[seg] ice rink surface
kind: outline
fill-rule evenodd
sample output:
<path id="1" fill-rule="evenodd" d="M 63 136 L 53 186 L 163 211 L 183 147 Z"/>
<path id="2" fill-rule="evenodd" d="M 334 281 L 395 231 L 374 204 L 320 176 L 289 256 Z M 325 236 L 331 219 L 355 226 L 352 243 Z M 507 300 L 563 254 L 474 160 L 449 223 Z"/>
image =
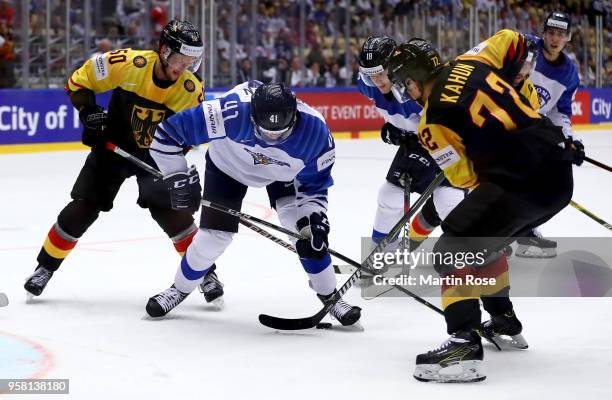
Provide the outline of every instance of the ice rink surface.
<path id="1" fill-rule="evenodd" d="M 610 399 L 612 388 L 612 298 L 522 298 L 513 300 L 530 347 L 527 351 L 499 352 L 485 344 L 485 381 L 477 384 L 434 384 L 417 382 L 412 376 L 416 354 L 435 348 L 447 338 L 443 318 L 409 298 L 382 298 L 366 301 L 355 288 L 347 294 L 349 301 L 362 307 L 364 332 L 348 332 L 337 329 L 277 332 L 258 324 L 258 313 L 292 317 L 310 316 L 320 307 L 294 254 L 243 228 L 219 262 L 219 276 L 225 285 L 225 309 L 219 312 L 208 307 L 197 290 L 163 320 L 147 320 L 144 309 L 148 298 L 171 285 L 179 260 L 170 242 L 145 211 L 136 205 L 137 189 L 134 179 L 125 182 L 110 213 L 102 214 L 56 273 L 43 295 L 26 305 L 23 284 L 36 265 L 36 256 L 49 229 L 69 198 L 69 191 L 88 153 L 79 151 L 7 155 L 0 155 L 0 180 L 2 187 L 0 214 L 0 291 L 8 294 L 11 304 L 0 310 L 0 378 L 70 378 L 70 398 L 89 399 L 443 399 L 472 399 L 479 397 L 502 399 Z M 336 184 L 330 192 L 331 247 L 358 260 L 360 237 L 370 235 L 377 194 L 396 149 L 377 140 L 337 141 L 337 159 L 333 174 Z M 575 187 L 574 200 L 606 220 L 611 222 L 612 174 L 587 164 L 574 169 Z M 610 236 L 610 232 L 569 206 L 541 229 L 548 236 Z M 591 157 L 612 164 L 611 132 L 577 132 Z M 250 189 L 243 211 L 277 222 L 269 210 L 265 189 Z M 189 155 L 203 172 L 203 150 Z M 15 399 L 42 398 L 22 394 Z M 339 275 L 339 286 L 348 277 Z"/>

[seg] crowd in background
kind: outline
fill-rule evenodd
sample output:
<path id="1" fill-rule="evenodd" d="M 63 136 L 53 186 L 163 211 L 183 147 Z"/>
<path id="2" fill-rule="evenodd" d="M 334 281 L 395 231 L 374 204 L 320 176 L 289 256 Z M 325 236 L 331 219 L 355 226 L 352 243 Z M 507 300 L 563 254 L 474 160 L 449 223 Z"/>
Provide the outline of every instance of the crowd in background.
<path id="1" fill-rule="evenodd" d="M 295 87 L 315 86 L 330 87 L 354 85 L 358 74 L 357 58 L 361 44 L 371 32 L 392 36 L 399 42 L 421 34 L 439 46 L 443 57 L 449 58 L 469 48 L 466 27 L 471 7 L 478 8 L 478 30 L 480 40 L 485 40 L 490 30 L 491 16 L 487 10 L 494 6 L 496 27 L 514 29 L 524 33 L 541 34 L 544 18 L 553 8 L 571 13 L 573 20 L 572 39 L 564 51 L 578 67 L 582 86 L 594 85 L 595 77 L 595 15 L 603 15 L 603 46 L 604 85 L 612 85 L 612 0 L 569 0 L 565 1 L 497 0 L 381 0 L 377 2 L 361 0 L 305 0 L 302 6 L 300 0 L 273 0 L 257 2 L 255 28 L 253 35 L 251 0 L 238 2 L 237 23 L 231 23 L 231 1 L 216 2 L 215 86 L 230 85 L 231 60 L 236 59 L 236 82 L 253 79 L 286 83 Z M 109 0 L 96 3 L 101 16 L 93 26 L 100 49 L 128 47 L 149 48 L 155 44 L 160 31 L 169 18 L 169 1 L 141 0 Z M 13 78 L 10 70 L 15 58 L 14 4 L 10 1 L 0 0 L 0 87 L 10 86 Z M 46 0 L 30 0 L 29 31 L 33 38 L 43 35 Z M 50 28 L 52 36 L 61 36 L 67 27 L 63 0 L 50 0 L 52 5 Z M 83 0 L 71 0 L 70 25 L 71 36 L 78 37 L 84 33 Z M 198 0 L 185 0 L 185 16 L 197 16 Z M 305 11 L 303 50 L 300 54 L 300 7 Z M 236 27 L 235 57 L 231 56 L 232 27 Z M 347 22 L 349 27 L 349 45 L 344 44 Z M 254 77 L 252 65 L 253 60 L 257 64 Z M 300 67 L 303 58 L 305 69 Z M 197 23 L 198 18 L 188 18 Z"/>
<path id="2" fill-rule="evenodd" d="M 305 47 L 304 53 L 306 69 L 302 72 L 299 61 L 299 2 L 287 0 L 259 1 L 257 12 L 256 39 L 255 49 L 251 48 L 250 10 L 248 3 L 243 3 L 238 14 L 237 50 L 240 78 L 255 78 L 265 81 L 281 81 L 294 86 L 316 86 L 333 87 L 348 82 L 355 84 L 358 71 L 357 59 L 360 47 L 367 36 L 375 31 L 377 14 L 379 19 L 377 33 L 389 35 L 400 42 L 421 34 L 420 26 L 427 39 L 435 43 L 442 43 L 440 50 L 443 58 L 455 57 L 451 43 L 458 44 L 456 52 L 468 50 L 466 23 L 469 17 L 469 7 L 476 5 L 482 12 L 478 14 L 480 41 L 487 39 L 489 19 L 486 10 L 496 5 L 497 26 L 537 35 L 541 34 L 544 18 L 554 9 L 563 10 L 571 14 L 574 21 L 572 40 L 564 51 L 577 66 L 583 87 L 595 82 L 595 15 L 603 15 L 604 41 L 604 85 L 612 85 L 612 18 L 612 1 L 522 1 L 480 0 L 474 1 L 446 0 L 381 0 L 376 14 L 371 1 L 358 0 L 351 2 L 344 0 L 306 0 Z M 227 1 L 223 6 L 218 23 L 217 40 L 219 65 L 222 75 L 229 75 L 230 6 Z M 346 65 L 344 38 L 346 7 L 350 4 L 351 9 L 349 58 Z M 254 49 L 258 75 L 250 76 L 251 60 L 249 56 Z M 443 26 L 442 30 L 436 32 L 437 26 Z M 583 29 L 587 24 L 590 29 Z"/>

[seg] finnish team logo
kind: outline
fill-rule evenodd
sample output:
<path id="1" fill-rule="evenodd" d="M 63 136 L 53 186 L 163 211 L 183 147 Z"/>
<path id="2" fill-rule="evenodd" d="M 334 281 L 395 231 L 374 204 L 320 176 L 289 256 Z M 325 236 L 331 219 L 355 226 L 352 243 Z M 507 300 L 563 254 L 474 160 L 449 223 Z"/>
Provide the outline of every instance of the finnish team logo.
<path id="1" fill-rule="evenodd" d="M 550 93 L 543 87 L 541 86 L 535 85 L 536 91 L 538 95 L 540 105 L 540 109 L 541 108 L 550 101 L 551 97 Z"/>
<path id="2" fill-rule="evenodd" d="M 135 141 L 140 148 L 148 148 L 152 141 L 155 130 L 158 124 L 163 121 L 165 114 L 165 110 L 152 109 L 134 105 L 131 117 L 131 124 Z"/>
<path id="3" fill-rule="evenodd" d="M 246 148 L 243 149 L 251 155 L 253 159 L 254 165 L 276 165 L 290 167 L 289 163 L 274 159 L 267 156 L 261 153 L 254 152 Z"/>

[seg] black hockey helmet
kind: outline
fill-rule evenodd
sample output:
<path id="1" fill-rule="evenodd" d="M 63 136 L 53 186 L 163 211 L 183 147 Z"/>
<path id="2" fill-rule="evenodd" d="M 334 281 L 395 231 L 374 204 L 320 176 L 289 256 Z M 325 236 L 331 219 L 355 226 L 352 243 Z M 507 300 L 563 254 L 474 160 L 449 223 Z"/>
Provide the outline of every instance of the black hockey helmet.
<path id="1" fill-rule="evenodd" d="M 414 81 L 422 86 L 422 84 L 437 74 L 443 67 L 439 53 L 430 43 L 423 39 L 419 38 L 414 38 L 400 45 L 396 48 L 389 59 L 387 71 L 389 78 L 393 84 L 392 92 L 398 101 L 404 102 L 410 98 L 407 94 L 407 81 Z"/>
<path id="2" fill-rule="evenodd" d="M 566 31 L 568 36 L 572 35 L 571 34 L 571 19 L 570 15 L 564 12 L 556 11 L 552 11 L 546 18 L 544 24 L 544 31 L 550 28 L 560 29 Z"/>
<path id="3" fill-rule="evenodd" d="M 359 66 L 362 77 L 367 77 L 382 72 L 387 68 L 388 60 L 396 46 L 396 42 L 392 38 L 385 36 L 369 36 L 364 43 L 359 55 Z"/>
<path id="4" fill-rule="evenodd" d="M 535 65 L 535 57 L 537 54 L 537 48 L 532 48 L 530 52 L 528 39 L 523 34 L 516 32 L 512 32 L 513 38 L 509 43 L 508 47 L 502 61 L 502 66 L 498 72 L 501 77 L 508 82 L 512 83 L 522 70 L 526 63 L 529 62 L 529 65 Z M 531 45 L 535 46 L 535 42 L 533 40 Z"/>
<path id="5" fill-rule="evenodd" d="M 255 133 L 256 137 L 269 144 L 277 144 L 283 142 L 291 134 L 297 118 L 297 102 L 295 94 L 287 87 L 281 83 L 273 83 L 259 86 L 252 95 L 251 102 L 251 117 L 255 127 Z"/>
<path id="6" fill-rule="evenodd" d="M 203 42 L 199 31 L 191 22 L 185 21 L 171 20 L 163 29 L 160 35 L 159 46 L 161 59 L 166 65 L 172 52 L 192 57 L 194 57 L 194 63 L 188 68 L 192 71 L 197 71 L 201 62 L 203 51 Z M 166 45 L 167 48 L 163 54 L 161 49 L 162 45 Z"/>

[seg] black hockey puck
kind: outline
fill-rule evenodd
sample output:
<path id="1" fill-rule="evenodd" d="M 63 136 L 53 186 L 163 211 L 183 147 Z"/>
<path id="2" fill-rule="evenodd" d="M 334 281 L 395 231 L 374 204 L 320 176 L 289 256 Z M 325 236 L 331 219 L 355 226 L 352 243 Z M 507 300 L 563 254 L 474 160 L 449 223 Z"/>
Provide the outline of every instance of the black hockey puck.
<path id="1" fill-rule="evenodd" d="M 331 329 L 332 327 L 332 323 L 326 322 L 321 322 L 316 325 L 316 329 Z"/>

